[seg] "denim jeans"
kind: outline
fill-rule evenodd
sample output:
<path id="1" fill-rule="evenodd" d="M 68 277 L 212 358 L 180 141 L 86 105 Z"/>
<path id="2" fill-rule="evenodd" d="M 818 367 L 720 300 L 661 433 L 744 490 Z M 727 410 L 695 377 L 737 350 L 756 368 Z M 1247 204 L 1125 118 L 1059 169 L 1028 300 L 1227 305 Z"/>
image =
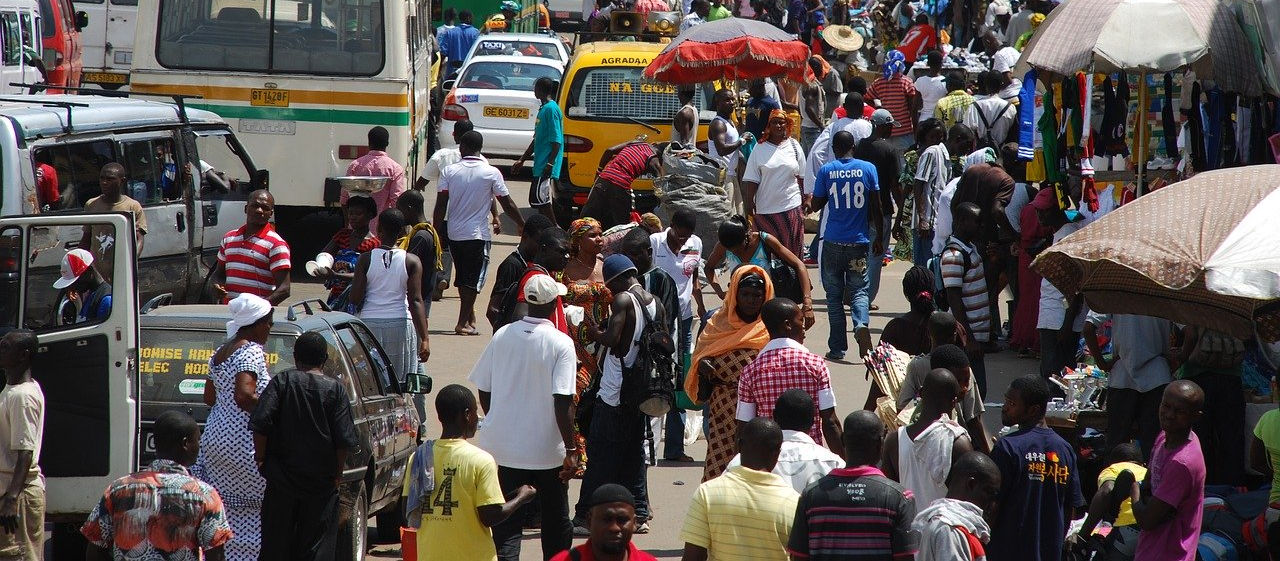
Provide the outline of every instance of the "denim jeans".
<path id="1" fill-rule="evenodd" d="M 925 237 L 921 236 L 918 231 L 913 230 L 912 234 L 913 238 L 913 262 L 915 266 L 927 267 L 928 260 L 933 257 L 933 253 L 932 249 L 933 245 L 932 235 Z"/>
<path id="2" fill-rule="evenodd" d="M 853 271 L 851 267 L 856 260 L 868 258 L 869 248 L 868 244 L 849 244 L 823 241 L 820 272 L 823 287 L 827 297 L 827 307 L 830 330 L 828 341 L 829 350 L 835 353 L 844 353 L 848 348 L 846 323 L 844 315 L 843 295 L 847 288 L 853 295 L 850 313 L 855 329 L 869 324 L 869 301 L 867 289 L 867 274 Z"/>
<path id="3" fill-rule="evenodd" d="M 664 447 L 663 457 L 669 459 L 677 459 L 685 455 L 684 442 L 683 444 L 686 415 L 684 411 L 673 407 L 671 411 L 665 416 Z M 693 337 L 692 330 L 693 316 L 679 320 L 678 325 L 679 332 L 678 347 L 678 364 L 684 365 L 683 357 L 692 352 Z M 682 388 L 687 373 L 681 368 L 678 378 L 676 388 Z"/>
<path id="4" fill-rule="evenodd" d="M 800 129 L 801 135 L 801 144 L 805 154 L 808 154 L 811 150 L 818 137 L 819 137 L 823 129 L 802 126 Z"/>
<path id="5" fill-rule="evenodd" d="M 535 503 L 540 510 L 542 558 L 548 560 L 571 546 L 572 526 L 569 520 L 567 486 L 559 478 L 560 467 L 542 470 L 530 470 L 498 466 L 499 484 L 505 496 L 512 496 L 521 485 L 531 485 L 538 491 L 534 502 L 525 506 L 491 530 L 499 561 L 518 561 L 520 556 L 523 526 L 526 520 L 526 513 Z"/>
<path id="6" fill-rule="evenodd" d="M 588 513 L 587 501 L 597 488 L 608 483 L 620 484 L 631 491 L 636 500 L 635 509 L 638 523 L 647 521 L 650 513 L 647 492 L 647 464 L 644 458 L 645 425 L 648 419 L 642 413 L 608 405 L 597 397 L 587 438 L 588 462 L 582 481 L 579 500 L 575 508 L 575 521 L 586 522 Z"/>

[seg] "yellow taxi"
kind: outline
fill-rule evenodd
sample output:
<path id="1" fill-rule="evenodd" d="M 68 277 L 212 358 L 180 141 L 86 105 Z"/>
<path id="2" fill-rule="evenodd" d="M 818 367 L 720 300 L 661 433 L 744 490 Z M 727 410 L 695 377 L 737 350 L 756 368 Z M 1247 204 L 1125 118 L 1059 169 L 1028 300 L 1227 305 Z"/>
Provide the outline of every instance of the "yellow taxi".
<path id="1" fill-rule="evenodd" d="M 565 72 L 558 99 L 564 115 L 563 126 L 566 163 L 556 200 L 558 216 L 577 215 L 570 209 L 582 207 L 596 179 L 604 152 L 611 147 L 643 136 L 650 142 L 663 142 L 671 140 L 672 118 L 681 106 L 675 85 L 642 79 L 643 70 L 666 44 L 636 41 L 600 41 L 579 45 Z M 713 88 L 699 85 L 693 102 L 699 111 L 698 145 L 705 149 L 707 126 L 714 116 L 712 105 Z M 633 183 L 637 207 L 645 212 L 657 205 L 651 178 L 639 178 Z"/>

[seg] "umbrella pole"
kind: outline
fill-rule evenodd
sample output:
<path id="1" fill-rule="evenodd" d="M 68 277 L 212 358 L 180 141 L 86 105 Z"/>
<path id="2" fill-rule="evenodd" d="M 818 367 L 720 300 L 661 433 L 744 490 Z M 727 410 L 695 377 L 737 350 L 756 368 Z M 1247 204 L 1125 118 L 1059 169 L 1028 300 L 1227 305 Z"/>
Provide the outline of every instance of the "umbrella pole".
<path id="1" fill-rule="evenodd" d="M 1137 167 L 1137 184 L 1135 196 L 1140 198 L 1144 193 L 1144 175 L 1148 140 L 1144 137 L 1143 132 L 1146 128 L 1146 122 L 1149 110 L 1149 100 L 1145 73 L 1139 73 L 1139 110 L 1136 116 L 1135 124 L 1136 128 L 1135 135 L 1139 140 L 1136 152 L 1138 157 L 1135 163 Z"/>

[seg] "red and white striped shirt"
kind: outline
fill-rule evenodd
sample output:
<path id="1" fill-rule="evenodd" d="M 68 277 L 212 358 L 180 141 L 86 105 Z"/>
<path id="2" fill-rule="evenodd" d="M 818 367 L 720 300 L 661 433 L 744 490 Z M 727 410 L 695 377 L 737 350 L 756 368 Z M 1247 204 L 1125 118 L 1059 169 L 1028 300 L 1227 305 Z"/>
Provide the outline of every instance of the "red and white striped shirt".
<path id="1" fill-rule="evenodd" d="M 218 255 L 218 262 L 225 265 L 227 302 L 242 293 L 248 293 L 267 298 L 276 288 L 274 272 L 291 270 L 290 249 L 287 243 L 275 230 L 271 224 L 267 224 L 259 231 L 253 234 L 246 231 L 247 225 L 230 232 L 223 238 Z"/>

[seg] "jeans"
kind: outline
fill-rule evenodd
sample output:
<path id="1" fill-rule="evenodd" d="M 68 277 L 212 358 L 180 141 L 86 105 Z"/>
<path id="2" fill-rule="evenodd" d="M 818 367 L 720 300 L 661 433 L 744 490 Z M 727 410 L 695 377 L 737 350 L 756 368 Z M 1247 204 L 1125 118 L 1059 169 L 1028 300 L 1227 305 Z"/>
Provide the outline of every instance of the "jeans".
<path id="1" fill-rule="evenodd" d="M 338 518 L 338 493 L 336 488 L 323 493 L 309 493 L 295 495 L 269 483 L 264 494 L 261 516 L 262 544 L 259 560 L 333 560 L 336 549 Z"/>
<path id="2" fill-rule="evenodd" d="M 520 557 L 522 530 L 526 518 L 525 511 L 534 504 L 539 507 L 541 518 L 541 543 L 544 561 L 569 548 L 572 540 L 572 526 L 569 519 L 567 487 L 559 478 L 560 467 L 540 470 L 520 469 L 498 466 L 498 478 L 503 494 L 510 497 L 521 485 L 532 485 L 537 491 L 535 503 L 530 503 L 491 530 L 499 561 L 518 561 Z"/>
<path id="3" fill-rule="evenodd" d="M 674 408 L 666 415 L 664 437 L 664 448 L 663 457 L 667 459 L 679 459 L 685 455 L 684 444 L 684 434 L 686 415 L 684 411 Z M 693 340 L 692 328 L 693 316 L 679 320 L 678 325 L 679 332 L 678 349 L 679 364 L 684 365 L 683 357 L 691 353 Z M 683 388 L 686 373 L 682 366 L 677 381 L 676 388 Z"/>
<path id="4" fill-rule="evenodd" d="M 1213 406 L 1203 407 L 1203 413 L 1193 426 L 1202 446 L 1206 467 L 1206 484 L 1241 485 L 1244 473 L 1245 434 L 1242 429 L 1245 425 L 1245 406 L 1239 367 L 1234 373 L 1208 372 L 1186 378 L 1200 386 L 1204 393 L 1204 402 Z"/>
<path id="5" fill-rule="evenodd" d="M 855 330 L 869 324 L 869 301 L 867 289 L 867 276 L 865 272 L 856 272 L 851 268 L 856 260 L 868 258 L 869 244 L 850 244 L 824 241 L 821 253 L 822 257 L 820 269 L 822 284 L 827 297 L 826 301 L 830 331 L 828 341 L 829 350 L 834 353 L 841 354 L 848 350 L 847 334 L 843 300 L 842 296 L 848 288 L 853 295 L 850 314 Z"/>
<path id="6" fill-rule="evenodd" d="M 587 501 L 596 489 L 607 483 L 619 484 L 631 491 L 636 500 L 635 510 L 638 524 L 648 520 L 650 513 L 647 492 L 647 464 L 644 459 L 644 445 L 646 417 L 642 413 L 608 405 L 597 397 L 587 438 L 587 445 L 590 455 L 582 481 L 579 500 L 575 507 L 575 521 L 586 522 L 588 513 Z"/>
<path id="7" fill-rule="evenodd" d="M 926 237 L 920 235 L 919 231 L 913 231 L 913 264 L 917 266 L 926 267 L 928 262 L 933 256 L 932 248 L 933 244 L 932 235 Z"/>
<path id="8" fill-rule="evenodd" d="M 818 137 L 821 133 L 823 129 L 802 126 L 800 129 L 801 137 L 800 137 L 802 148 L 807 155 L 811 150 Z"/>

